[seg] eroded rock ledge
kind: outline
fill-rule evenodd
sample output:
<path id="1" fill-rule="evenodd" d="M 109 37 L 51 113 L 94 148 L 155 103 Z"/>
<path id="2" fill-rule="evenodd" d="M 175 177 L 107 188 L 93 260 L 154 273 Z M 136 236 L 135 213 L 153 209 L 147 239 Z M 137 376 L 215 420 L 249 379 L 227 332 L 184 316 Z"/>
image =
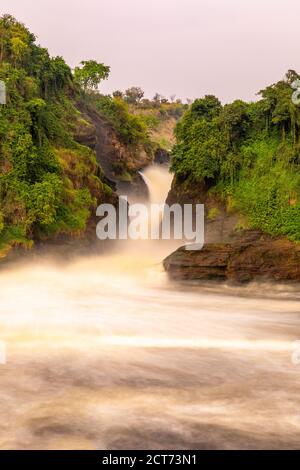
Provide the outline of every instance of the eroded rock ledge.
<path id="1" fill-rule="evenodd" d="M 241 239 L 232 243 L 208 244 L 200 251 L 188 251 L 183 247 L 180 248 L 164 260 L 164 267 L 172 279 L 179 280 L 216 280 L 237 282 L 241 283 L 259 280 L 289 281 L 300 282 L 300 244 L 296 244 L 284 239 L 273 239 L 270 237 L 255 232 L 248 233 Z"/>

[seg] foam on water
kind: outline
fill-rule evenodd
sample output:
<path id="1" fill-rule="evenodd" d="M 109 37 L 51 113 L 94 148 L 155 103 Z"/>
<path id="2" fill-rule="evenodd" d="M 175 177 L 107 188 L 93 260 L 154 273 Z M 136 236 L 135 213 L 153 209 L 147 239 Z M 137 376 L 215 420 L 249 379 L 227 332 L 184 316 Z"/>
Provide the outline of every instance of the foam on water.
<path id="1" fill-rule="evenodd" d="M 296 296 L 273 293 L 270 285 L 267 299 L 257 288 L 238 289 L 225 286 L 182 286 L 171 284 L 159 263 L 170 251 L 170 246 L 153 243 L 130 243 L 110 255 L 81 258 L 64 265 L 45 257 L 8 268 L 0 272 L 0 340 L 6 343 L 7 363 L 0 366 L 0 445 L 2 449 L 14 448 L 133 449 L 261 448 L 266 447 L 298 448 L 300 435 L 300 365 L 293 364 L 291 357 L 294 341 L 300 339 L 300 303 Z M 170 174 L 161 168 L 153 168 L 146 173 L 152 201 L 161 202 L 165 199 L 170 183 Z"/>

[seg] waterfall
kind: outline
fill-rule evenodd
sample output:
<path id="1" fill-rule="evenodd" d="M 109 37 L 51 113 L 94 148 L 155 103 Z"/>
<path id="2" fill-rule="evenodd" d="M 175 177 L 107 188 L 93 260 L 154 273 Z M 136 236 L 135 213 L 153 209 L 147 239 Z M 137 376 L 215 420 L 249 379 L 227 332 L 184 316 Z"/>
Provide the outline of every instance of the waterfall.
<path id="1" fill-rule="evenodd" d="M 165 203 L 167 196 L 171 186 L 172 180 L 172 175 L 167 168 L 159 165 L 153 165 L 148 167 L 142 172 L 140 173 L 144 181 L 148 188 L 150 197 L 150 203 L 161 204 Z"/>

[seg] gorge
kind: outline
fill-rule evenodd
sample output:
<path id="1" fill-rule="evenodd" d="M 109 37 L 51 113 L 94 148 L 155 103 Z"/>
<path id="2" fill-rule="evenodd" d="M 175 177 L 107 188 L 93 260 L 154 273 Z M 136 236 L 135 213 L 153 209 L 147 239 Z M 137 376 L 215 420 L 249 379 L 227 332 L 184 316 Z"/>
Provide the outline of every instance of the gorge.
<path id="1" fill-rule="evenodd" d="M 259 100 L 249 103 L 239 100 L 224 105 L 212 94 L 186 103 L 156 94 L 151 101 L 138 86 L 106 95 L 100 92 L 103 79 L 107 79 L 111 68 L 94 60 L 84 61 L 72 71 L 62 57 L 53 57 L 37 43 L 34 34 L 9 14 L 0 18 L 0 80 L 6 83 L 7 103 L 0 106 L 0 370 L 0 449 L 99 449 L 108 450 L 143 449 L 298 449 L 300 436 L 300 375 L 299 371 L 300 299 L 300 117 L 299 108 L 291 102 L 292 84 L 299 75 L 291 69 L 283 79 L 261 91 Z M 126 196 L 129 204 L 205 204 L 205 246 L 201 251 L 186 251 L 183 240 L 96 240 L 97 206 L 107 203 L 118 209 L 120 196 Z"/>

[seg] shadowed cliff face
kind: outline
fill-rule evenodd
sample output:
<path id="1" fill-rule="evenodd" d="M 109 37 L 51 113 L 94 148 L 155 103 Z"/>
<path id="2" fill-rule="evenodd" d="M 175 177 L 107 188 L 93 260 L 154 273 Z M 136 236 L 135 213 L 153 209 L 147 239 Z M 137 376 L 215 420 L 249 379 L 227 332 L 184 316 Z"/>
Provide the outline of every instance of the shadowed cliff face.
<path id="1" fill-rule="evenodd" d="M 126 194 L 131 193 L 138 198 L 147 198 L 148 194 L 145 184 L 139 173 L 139 171 L 153 162 L 154 156 L 146 153 L 144 149 L 140 148 L 133 149 L 128 147 L 121 143 L 113 126 L 97 111 L 81 104 L 78 106 L 84 118 L 85 124 L 78 127 L 76 134 L 76 140 L 81 143 L 89 146 L 96 152 L 97 160 L 108 180 L 114 183 L 119 194 Z"/>
<path id="2" fill-rule="evenodd" d="M 300 282 L 300 246 L 281 237 L 274 238 L 258 230 L 237 230 L 238 224 L 242 217 L 236 212 L 230 213 L 225 206 L 215 195 L 211 194 L 209 184 L 204 182 L 198 185 L 187 184 L 175 177 L 167 200 L 169 204 L 179 203 L 183 205 L 188 203 L 205 205 L 205 247 L 199 251 L 187 251 L 182 247 L 167 257 L 164 262 L 164 267 L 172 279 L 183 280 L 226 280 L 236 282 L 246 282 L 267 279 L 275 281 L 287 281 Z"/>
<path id="3" fill-rule="evenodd" d="M 218 197 L 210 192 L 211 186 L 210 182 L 193 183 L 182 180 L 175 175 L 167 199 L 167 203 L 170 205 L 177 203 L 182 205 L 187 204 L 204 204 L 205 208 L 205 239 L 206 243 L 229 243 L 240 237 L 240 234 L 236 232 L 235 228 L 237 227 L 239 220 L 238 214 L 234 213 L 228 213 L 224 204 Z"/>
<path id="4" fill-rule="evenodd" d="M 223 202 L 211 193 L 209 183 L 205 182 L 193 185 L 175 177 L 167 200 L 169 204 L 179 203 L 183 205 L 188 203 L 205 205 L 205 247 L 200 251 L 186 251 L 184 247 L 169 255 L 164 262 L 164 266 L 171 278 L 178 280 L 226 280 L 236 282 L 246 282 L 267 279 L 275 281 L 287 281 L 300 282 L 300 245 L 287 240 L 282 237 L 272 237 L 259 230 L 252 230 L 238 229 L 239 223 L 242 219 L 238 213 L 228 211 Z"/>

